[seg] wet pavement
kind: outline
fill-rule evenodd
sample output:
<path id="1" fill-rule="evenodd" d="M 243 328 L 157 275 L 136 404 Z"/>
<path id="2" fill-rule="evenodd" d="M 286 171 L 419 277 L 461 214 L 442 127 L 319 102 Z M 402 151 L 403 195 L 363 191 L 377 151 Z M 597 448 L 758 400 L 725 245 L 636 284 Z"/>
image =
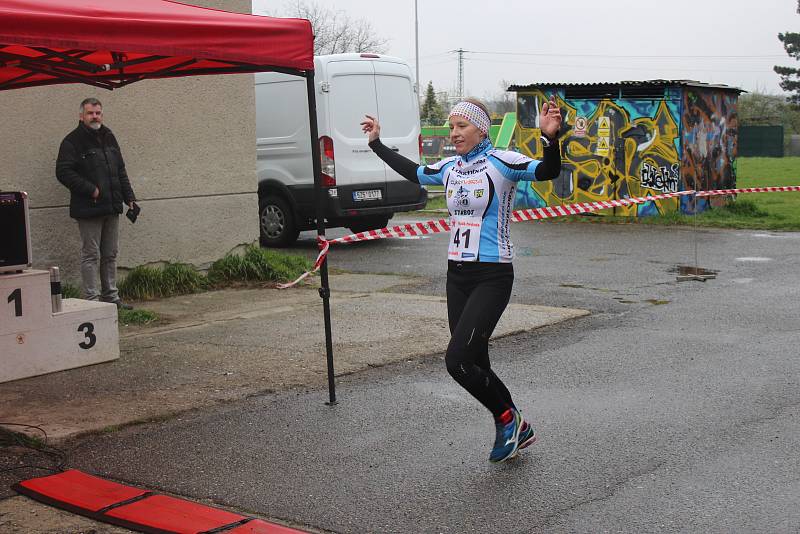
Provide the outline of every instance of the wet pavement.
<path id="1" fill-rule="evenodd" d="M 521 225 L 513 230 L 518 253 L 513 304 L 589 310 L 591 314 L 492 341 L 492 367 L 506 381 L 523 413 L 535 423 L 541 439 L 515 460 L 496 467 L 486 461 L 493 437 L 491 419 L 445 373 L 440 349 L 421 356 L 370 366 L 337 379 L 338 404 L 329 407 L 324 381 L 272 393 L 264 391 L 161 420 L 67 442 L 70 465 L 110 478 L 252 513 L 318 532 L 577 532 L 796 531 L 800 526 L 800 467 L 795 452 L 800 444 L 800 362 L 797 358 L 800 234 L 556 223 Z M 374 242 L 332 250 L 331 266 L 354 271 L 414 277 L 415 282 L 392 286 L 391 293 L 435 298 L 443 293 L 442 241 L 433 239 Z M 700 243 L 700 267 L 716 272 L 714 280 L 677 282 L 674 267 L 690 264 L 695 243 Z M 435 314 L 420 318 L 401 342 L 410 347 L 435 330 Z M 377 311 L 363 328 L 367 338 L 389 322 Z M 313 246 L 306 237 L 294 250 L 313 256 Z M 364 360 L 391 352 L 376 344 Z"/>

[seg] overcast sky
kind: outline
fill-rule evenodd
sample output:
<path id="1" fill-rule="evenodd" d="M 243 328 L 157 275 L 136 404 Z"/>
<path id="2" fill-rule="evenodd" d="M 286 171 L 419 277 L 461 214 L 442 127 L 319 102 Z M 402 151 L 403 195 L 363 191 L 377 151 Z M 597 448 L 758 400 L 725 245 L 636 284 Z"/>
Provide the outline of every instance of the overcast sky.
<path id="1" fill-rule="evenodd" d="M 668 2 L 648 0 L 576 0 L 491 2 L 486 0 L 418 0 L 420 75 L 423 86 L 431 80 L 437 91 L 455 89 L 458 66 L 456 49 L 464 48 L 464 82 L 466 94 L 483 98 L 501 92 L 501 80 L 522 84 L 538 82 L 590 82 L 658 79 L 690 79 L 712 83 L 721 83 L 763 93 L 782 94 L 773 65 L 799 66 L 786 55 L 776 35 L 780 32 L 800 32 L 800 17 L 796 0 L 672 0 Z M 413 66 L 415 58 L 414 0 L 338 0 L 318 5 L 334 6 L 352 18 L 368 20 L 376 33 L 388 39 L 388 53 L 408 60 Z M 273 14 L 286 8 L 283 0 L 253 0 L 255 14 Z"/>

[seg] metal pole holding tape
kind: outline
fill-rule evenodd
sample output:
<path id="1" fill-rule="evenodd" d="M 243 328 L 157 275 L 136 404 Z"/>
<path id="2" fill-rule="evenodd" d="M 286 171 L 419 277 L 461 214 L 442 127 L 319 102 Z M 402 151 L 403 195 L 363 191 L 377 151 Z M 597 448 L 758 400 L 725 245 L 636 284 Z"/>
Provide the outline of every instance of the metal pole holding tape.
<path id="1" fill-rule="evenodd" d="M 689 281 L 704 281 L 717 278 L 715 273 L 699 268 L 698 261 L 698 243 L 697 226 L 698 204 L 698 196 L 696 191 L 692 194 L 693 208 L 693 214 L 692 218 L 693 224 L 694 256 L 694 266 L 684 270 L 687 272 L 681 272 L 676 276 L 676 281 L 680 282 Z M 709 207 L 710 205 L 710 200 L 707 200 Z M 680 211 L 680 203 L 678 208 Z"/>
<path id="2" fill-rule="evenodd" d="M 53 313 L 58 313 L 62 311 L 62 292 L 61 279 L 59 267 L 55 266 L 50 267 L 51 302 Z"/>
<path id="3" fill-rule="evenodd" d="M 317 229 L 319 237 L 325 237 L 325 198 L 323 194 L 321 176 L 321 166 L 315 94 L 314 70 L 306 71 L 306 75 L 312 158 L 312 164 L 314 179 L 314 201 L 316 209 Z M 327 404 L 332 405 L 336 403 L 331 324 L 330 305 L 330 294 L 327 265 L 327 257 L 325 257 L 320 268 L 321 285 L 319 292 L 323 302 L 323 307 L 329 390 L 329 400 Z"/>

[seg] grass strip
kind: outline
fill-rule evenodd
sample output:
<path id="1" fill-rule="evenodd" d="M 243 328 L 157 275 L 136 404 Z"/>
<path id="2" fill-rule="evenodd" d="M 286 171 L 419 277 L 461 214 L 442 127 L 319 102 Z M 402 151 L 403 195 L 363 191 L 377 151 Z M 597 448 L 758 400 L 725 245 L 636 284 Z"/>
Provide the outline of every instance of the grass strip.
<path id="1" fill-rule="evenodd" d="M 207 274 L 203 274 L 190 265 L 181 263 L 168 263 L 161 267 L 139 266 L 131 270 L 118 285 L 120 295 L 123 299 L 136 300 L 146 300 L 200 292 L 212 289 L 219 289 L 239 283 L 285 282 L 296 278 L 312 267 L 312 262 L 304 257 L 261 248 L 255 245 L 249 245 L 242 254 L 231 253 L 213 263 Z"/>
<path id="2" fill-rule="evenodd" d="M 156 313 L 145 309 L 138 309 L 128 310 L 120 309 L 118 312 L 118 317 L 119 323 L 126 326 L 131 325 L 146 325 L 157 321 L 161 318 Z"/>

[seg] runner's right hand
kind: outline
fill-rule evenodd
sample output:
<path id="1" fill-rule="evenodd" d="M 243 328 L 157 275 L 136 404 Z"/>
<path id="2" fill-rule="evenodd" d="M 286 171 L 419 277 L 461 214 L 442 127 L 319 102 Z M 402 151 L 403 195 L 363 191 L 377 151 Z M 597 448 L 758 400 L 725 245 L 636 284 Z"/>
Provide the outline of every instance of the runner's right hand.
<path id="1" fill-rule="evenodd" d="M 369 115 L 365 115 L 366 119 L 360 123 L 363 132 L 368 134 L 368 142 L 371 142 L 379 138 L 380 134 L 380 127 L 379 123 L 377 119 Z"/>

